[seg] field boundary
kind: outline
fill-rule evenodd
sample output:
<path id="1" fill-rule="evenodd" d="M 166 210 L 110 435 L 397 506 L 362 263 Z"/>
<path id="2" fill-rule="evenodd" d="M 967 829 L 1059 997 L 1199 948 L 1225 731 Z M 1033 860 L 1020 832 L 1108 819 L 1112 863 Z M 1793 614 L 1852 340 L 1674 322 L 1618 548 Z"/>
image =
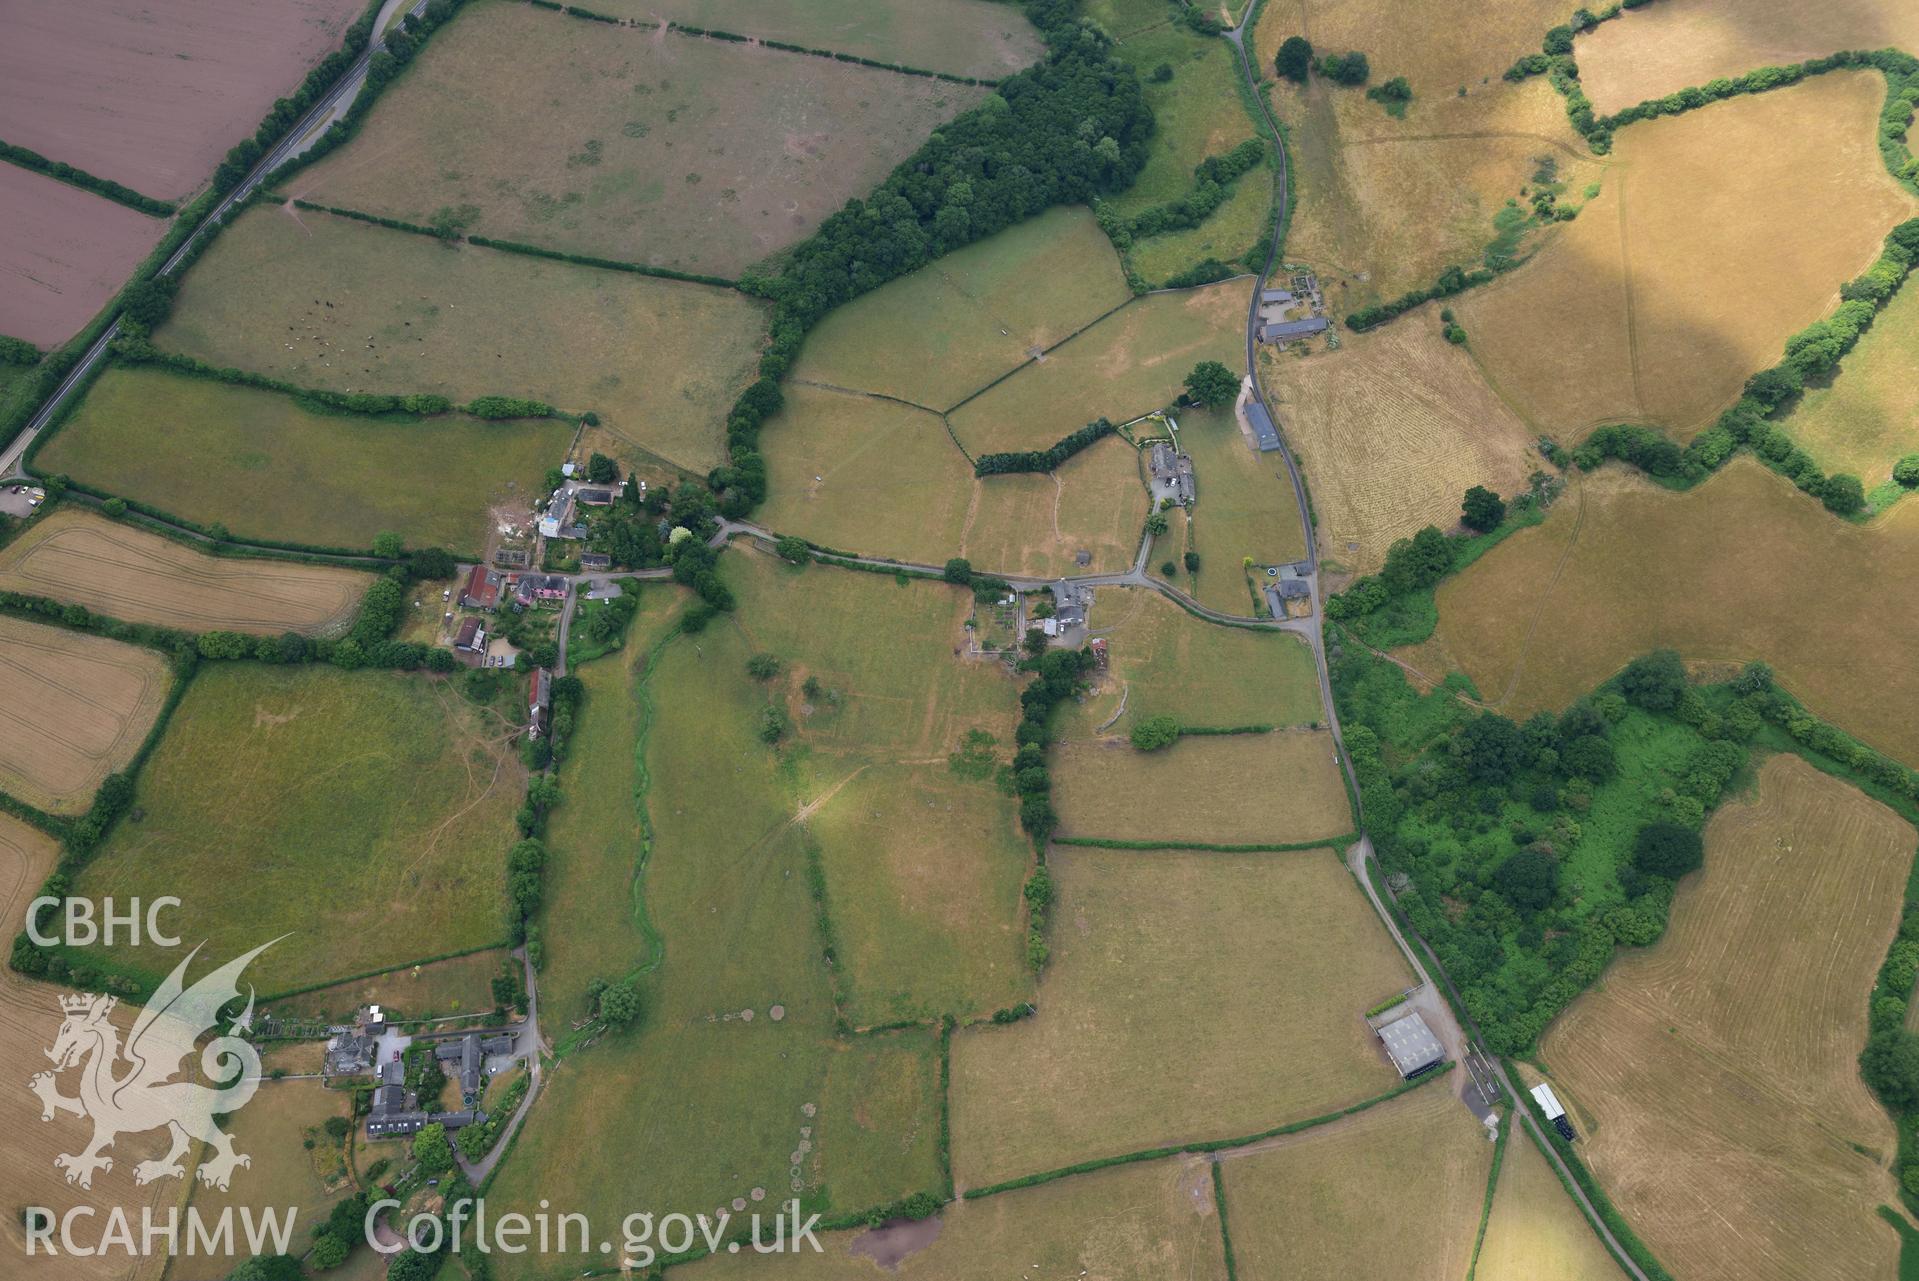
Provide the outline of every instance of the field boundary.
<path id="1" fill-rule="evenodd" d="M 1512 1123 L 1501 1125 L 1498 1131 L 1481 1214 L 1466 1281 L 1476 1281 L 1476 1271 L 1497 1193 L 1501 1168 L 1513 1126 L 1518 1124 L 1508 1111 L 1505 1119 Z"/>
<path id="2" fill-rule="evenodd" d="M 1249 1135 L 1217 1140 L 1204 1140 L 1137 1151 L 1093 1160 L 1000 1182 L 964 1192 L 960 1200 L 975 1200 L 1102 1169 L 1180 1155 L 1225 1153 L 1273 1138 L 1305 1131 L 1357 1114 L 1448 1076 L 1456 1065 L 1449 1061 L 1438 1069 L 1399 1084 L 1385 1092 L 1332 1112 L 1277 1126 Z"/>
<path id="3" fill-rule="evenodd" d="M 965 76 L 879 60 L 835 50 L 805 46 L 790 42 L 714 29 L 702 28 L 670 20 L 663 23 L 642 19 L 624 19 L 575 5 L 558 3 L 553 0 L 528 0 L 530 7 L 561 13 L 569 17 L 643 31 L 664 31 L 689 38 L 704 38 L 724 42 L 760 46 L 788 53 L 804 55 L 922 78 L 928 78 L 967 86 L 993 88 L 1001 80 Z"/>
<path id="4" fill-rule="evenodd" d="M 31 149 L 0 140 L 0 161 L 104 198 L 141 213 L 160 218 L 171 218 L 177 211 L 180 204 L 152 197 L 112 180 L 102 178 L 78 167 L 50 159 Z"/>
<path id="5" fill-rule="evenodd" d="M 1319 840 L 1284 843 L 1229 844 L 1189 842 L 1174 840 L 1154 841 L 1078 836 L 1051 836 L 1051 843 L 1058 846 L 1151 852 L 1165 851 L 1172 852 L 1191 851 L 1230 854 L 1257 853 L 1285 853 L 1324 850 L 1333 852 L 1358 840 L 1361 834 L 1355 831 Z"/>
<path id="6" fill-rule="evenodd" d="M 350 208 L 323 204 L 275 190 L 266 198 L 273 203 L 288 203 L 301 210 L 355 221 L 384 229 L 429 238 L 442 243 L 464 243 L 496 251 L 563 262 L 575 265 L 648 276 L 685 283 L 700 284 L 739 291 L 739 282 L 731 278 L 678 271 L 625 260 L 610 259 L 542 247 L 520 242 L 466 234 L 445 234 L 430 227 Z"/>
<path id="7" fill-rule="evenodd" d="M 510 947 L 509 941 L 504 938 L 481 944 L 325 981 L 259 995 L 258 1000 L 262 1003 L 289 999 L 409 969 Z"/>
<path id="8" fill-rule="evenodd" d="M 1218 1220 L 1227 1281 L 1237 1281 L 1238 1274 L 1235 1254 L 1230 1232 L 1227 1202 L 1224 1184 L 1224 1164 L 1217 1159 L 1209 1162 L 1215 1207 Z"/>

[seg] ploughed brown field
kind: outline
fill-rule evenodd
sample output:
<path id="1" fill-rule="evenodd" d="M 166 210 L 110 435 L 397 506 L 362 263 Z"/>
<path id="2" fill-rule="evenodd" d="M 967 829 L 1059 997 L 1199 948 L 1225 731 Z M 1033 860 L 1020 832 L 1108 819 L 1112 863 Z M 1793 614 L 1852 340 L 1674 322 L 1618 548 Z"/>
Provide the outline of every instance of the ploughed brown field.
<path id="1" fill-rule="evenodd" d="M 47 349 L 65 342 L 105 305 L 163 233 L 166 223 L 91 193 L 19 167 L 0 162 L 0 332 Z M 0 73 L 0 96 L 5 94 L 4 73 Z"/>
<path id="2" fill-rule="evenodd" d="M 163 5 L 131 0 L 64 0 L 57 4 L 9 4 L 4 11 L 6 38 L 0 41 L 0 138 L 160 199 L 178 200 L 197 189 L 232 145 L 251 135 L 276 99 L 293 91 L 310 68 L 340 44 L 345 29 L 364 10 L 364 0 L 167 0 Z"/>
<path id="3" fill-rule="evenodd" d="M 371 577 L 351 570 L 286 561 L 213 557 L 168 538 L 70 507 L 51 514 L 0 551 L 0 589 L 49 597 L 129 622 L 153 623 L 195 632 L 213 630 L 273 634 L 292 630 L 308 634 L 334 634 L 348 627 Z"/>
<path id="4" fill-rule="evenodd" d="M 166 697 L 170 680 L 165 661 L 153 651 L 96 636 L 0 617 L 0 788 L 26 803 L 60 814 L 82 813 L 106 775 L 125 766 L 139 748 Z"/>

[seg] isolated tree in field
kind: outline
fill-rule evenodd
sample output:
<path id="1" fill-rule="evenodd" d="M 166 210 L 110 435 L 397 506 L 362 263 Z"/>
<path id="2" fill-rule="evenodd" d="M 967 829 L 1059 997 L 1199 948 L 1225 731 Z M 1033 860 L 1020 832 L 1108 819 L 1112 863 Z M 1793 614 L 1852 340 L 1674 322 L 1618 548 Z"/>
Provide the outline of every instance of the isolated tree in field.
<path id="1" fill-rule="evenodd" d="M 1186 551 L 1183 557 L 1184 566 L 1189 573 L 1196 573 L 1200 570 L 1201 560 L 1200 555 L 1193 551 Z"/>
<path id="2" fill-rule="evenodd" d="M 1313 53 L 1311 43 L 1302 36 L 1294 35 L 1282 42 L 1275 59 L 1275 70 L 1280 77 L 1302 84 L 1308 79 Z"/>
<path id="3" fill-rule="evenodd" d="M 412 1152 L 422 1171 L 431 1176 L 444 1173 L 453 1167 L 453 1152 L 443 1124 L 438 1122 L 426 1125 L 413 1136 Z"/>
<path id="4" fill-rule="evenodd" d="M 633 979 L 627 978 L 606 988 L 599 996 L 599 1010 L 601 1018 L 613 1026 L 628 1026 L 637 1019 L 641 1010 L 641 1001 L 636 983 Z"/>
<path id="5" fill-rule="evenodd" d="M 1683 662 L 1674 650 L 1656 650 L 1632 661 L 1621 673 L 1618 680 L 1620 690 L 1629 701 L 1645 709 L 1655 711 L 1669 711 L 1676 707 L 1680 697 L 1687 687 L 1687 679 Z"/>
<path id="6" fill-rule="evenodd" d="M 1634 845 L 1634 865 L 1645 874 L 1662 876 L 1675 881 L 1703 865 L 1703 843 L 1699 834 L 1690 828 L 1674 823 L 1661 821 L 1649 824 L 1638 832 Z"/>
<path id="7" fill-rule="evenodd" d="M 782 666 L 781 662 L 776 656 L 766 653 L 758 653 L 747 659 L 746 670 L 755 680 L 766 681 L 778 674 Z"/>
<path id="8" fill-rule="evenodd" d="M 1184 381 L 1188 396 L 1194 403 L 1208 407 L 1218 407 L 1233 402 L 1239 390 L 1239 380 L 1222 362 L 1210 360 L 1198 363 Z"/>
<path id="9" fill-rule="evenodd" d="M 1919 454 L 1911 454 L 1901 458 L 1894 466 L 1892 474 L 1895 481 L 1908 488 L 1919 487 Z"/>
<path id="10" fill-rule="evenodd" d="M 1322 75 L 1338 84 L 1349 86 L 1364 84 L 1370 76 L 1370 69 L 1367 57 L 1363 52 L 1353 51 L 1343 54 L 1326 54 L 1319 59 L 1318 69 Z"/>
<path id="11" fill-rule="evenodd" d="M 969 585 L 972 578 L 972 568 L 967 558 L 955 557 L 948 560 L 943 567 L 942 576 L 945 581 L 959 585 Z"/>
<path id="12" fill-rule="evenodd" d="M 1160 750 L 1176 742 L 1180 735 L 1180 725 L 1172 715 L 1161 714 L 1143 718 L 1136 723 L 1129 734 L 1132 746 L 1139 751 L 1148 752 Z"/>
<path id="13" fill-rule="evenodd" d="M 1506 504 L 1497 494 L 1483 486 L 1475 485 L 1466 491 L 1462 506 L 1462 520 L 1469 528 L 1482 532 L 1494 530 L 1502 524 L 1506 515 Z"/>
<path id="14" fill-rule="evenodd" d="M 1557 860 L 1551 855 L 1539 850 L 1527 849 L 1516 852 L 1501 863 L 1494 873 L 1494 888 L 1512 905 L 1526 911 L 1536 911 L 1549 905 L 1557 892 L 1560 872 Z"/>

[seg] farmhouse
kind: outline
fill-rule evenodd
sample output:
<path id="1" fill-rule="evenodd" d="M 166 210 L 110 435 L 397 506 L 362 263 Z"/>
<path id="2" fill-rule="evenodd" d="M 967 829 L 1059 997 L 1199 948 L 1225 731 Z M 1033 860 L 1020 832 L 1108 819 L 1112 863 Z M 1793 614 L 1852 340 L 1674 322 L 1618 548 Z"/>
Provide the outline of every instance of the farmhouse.
<path id="1" fill-rule="evenodd" d="M 502 576 L 483 565 L 474 565 L 469 573 L 460 597 L 460 604 L 465 607 L 492 611 L 497 606 L 501 588 Z"/>
<path id="2" fill-rule="evenodd" d="M 484 651 L 486 643 L 486 635 L 480 619 L 471 616 L 462 621 L 454 643 L 455 650 L 476 654 Z"/>
<path id="3" fill-rule="evenodd" d="M 478 1098 L 484 1083 L 487 1058 L 513 1054 L 516 1040 L 512 1033 L 503 1033 L 488 1037 L 476 1030 L 456 1039 L 444 1042 L 435 1047 L 434 1056 L 440 1063 L 450 1065 L 457 1064 L 463 1100 L 470 1103 Z"/>
<path id="4" fill-rule="evenodd" d="M 529 682 L 528 695 L 529 733 L 530 737 L 538 737 L 545 728 L 550 707 L 551 687 L 551 676 L 546 668 L 536 668 Z"/>
<path id="5" fill-rule="evenodd" d="M 1178 450 L 1171 442 L 1154 442 L 1150 455 L 1149 470 L 1152 495 L 1155 505 L 1168 498 L 1182 506 L 1189 506 L 1193 503 L 1195 495 L 1193 462 L 1190 456 Z"/>
<path id="6" fill-rule="evenodd" d="M 330 1037 L 326 1043 L 323 1061 L 323 1073 L 329 1076 L 363 1075 L 373 1072 L 380 1039 L 385 1030 L 385 1020 L 380 1005 L 369 1005 L 361 1011 L 351 1026 L 336 1026 L 329 1029 Z"/>
<path id="7" fill-rule="evenodd" d="M 1254 433 L 1256 445 L 1260 452 L 1269 452 L 1281 448 L 1281 441 L 1275 425 L 1263 404 L 1256 398 L 1248 398 L 1245 407 L 1246 418 Z"/>
<path id="8" fill-rule="evenodd" d="M 1378 1027 L 1376 1031 L 1395 1067 L 1404 1079 L 1411 1079 L 1444 1063 L 1445 1051 L 1421 1016 L 1414 1012 Z"/>
<path id="9" fill-rule="evenodd" d="M 525 574 L 518 579 L 515 595 L 515 603 L 523 607 L 539 603 L 565 602 L 569 589 L 568 579 L 558 574 Z"/>

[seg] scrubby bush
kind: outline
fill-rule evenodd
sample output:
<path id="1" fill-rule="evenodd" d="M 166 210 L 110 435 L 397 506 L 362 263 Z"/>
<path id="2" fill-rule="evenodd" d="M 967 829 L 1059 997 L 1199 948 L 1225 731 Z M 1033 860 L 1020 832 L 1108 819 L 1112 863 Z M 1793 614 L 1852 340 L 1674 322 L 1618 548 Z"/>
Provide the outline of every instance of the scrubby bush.
<path id="1" fill-rule="evenodd" d="M 1180 735 L 1179 722 L 1171 715 L 1161 714 L 1142 718 L 1136 722 L 1130 733 L 1131 744 L 1136 750 L 1147 752 L 1160 750 L 1176 742 Z"/>

